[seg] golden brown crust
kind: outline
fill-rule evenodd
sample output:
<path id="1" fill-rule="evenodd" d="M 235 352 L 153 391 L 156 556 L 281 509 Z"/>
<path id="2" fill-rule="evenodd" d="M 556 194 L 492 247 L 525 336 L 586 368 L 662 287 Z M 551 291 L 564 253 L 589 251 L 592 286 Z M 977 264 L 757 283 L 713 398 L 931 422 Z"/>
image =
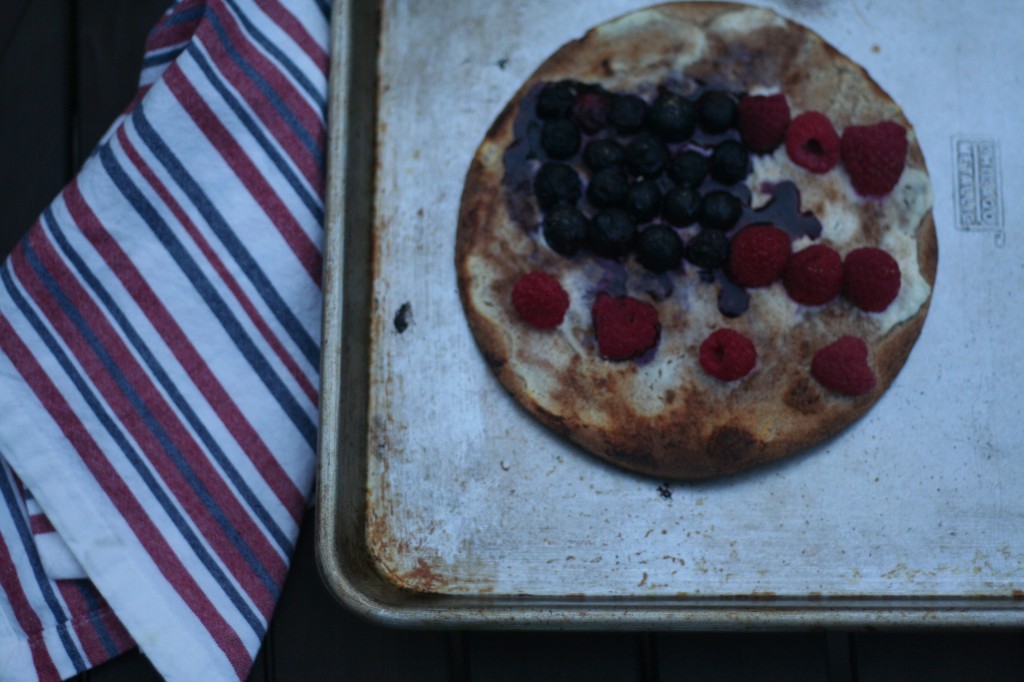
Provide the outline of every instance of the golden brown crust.
<path id="1" fill-rule="evenodd" d="M 682 3 L 662 5 L 609 22 L 562 47 L 527 80 L 489 129 L 467 173 L 458 225 L 456 263 L 460 295 L 474 338 L 502 385 L 537 419 L 594 454 L 630 470 L 666 478 L 697 479 L 732 473 L 786 456 L 831 437 L 863 415 L 892 384 L 922 329 L 937 265 L 937 248 L 924 160 L 909 123 L 889 96 L 862 70 L 807 29 L 765 10 L 724 3 Z M 919 272 L 904 272 L 904 286 L 893 310 L 879 316 L 862 313 L 841 299 L 818 310 L 792 305 L 779 284 L 752 293 L 750 311 L 729 321 L 714 310 L 712 289 L 699 285 L 693 272 L 681 276 L 668 299 L 656 302 L 663 331 L 653 362 L 610 362 L 597 357 L 589 330 L 589 308 L 600 267 L 585 257 L 561 258 L 541 243 L 535 224 L 519 225 L 511 218 L 506 199 L 503 154 L 515 138 L 514 127 L 520 104 L 537 83 L 567 79 L 598 82 L 613 90 L 648 92 L 670 73 L 683 68 L 687 76 L 737 91 L 783 91 L 796 111 L 819 110 L 829 116 L 838 131 L 848 124 L 894 119 L 907 127 L 910 146 L 901 197 L 908 208 L 854 199 L 841 171 L 815 177 L 782 160 L 759 171 L 771 180 L 779 172 L 801 187 L 803 209 L 827 214 L 822 239 L 844 253 L 858 245 L 882 245 L 904 256 Z M 828 392 L 809 375 L 810 356 L 837 337 L 849 333 L 866 339 L 878 384 L 869 394 L 852 398 Z M 516 278 L 535 269 L 558 275 L 574 299 L 565 324 L 543 333 L 521 323 L 510 306 L 509 293 Z M 728 385 L 704 374 L 696 360 L 699 343 L 718 326 L 734 328 L 754 339 L 760 357 L 754 373 Z M 832 223 L 855 227 L 830 233 Z"/>

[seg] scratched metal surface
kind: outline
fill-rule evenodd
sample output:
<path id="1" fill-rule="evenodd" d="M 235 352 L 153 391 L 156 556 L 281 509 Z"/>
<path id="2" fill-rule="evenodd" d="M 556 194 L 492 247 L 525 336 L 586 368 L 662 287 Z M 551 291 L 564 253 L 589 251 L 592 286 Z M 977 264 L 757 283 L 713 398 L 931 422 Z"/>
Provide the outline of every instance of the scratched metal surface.
<path id="1" fill-rule="evenodd" d="M 1024 623 L 1024 411 L 1020 338 L 1024 328 L 1024 242 L 1020 220 L 1024 167 L 1012 152 L 1024 139 L 1010 114 L 1024 108 L 1019 71 L 1024 49 L 1012 34 L 1024 18 L 1024 7 L 1012 0 L 985 3 L 899 3 L 796 0 L 761 3 L 811 27 L 872 74 L 914 121 L 932 176 L 940 253 L 938 281 L 925 331 L 896 383 L 871 412 L 846 433 L 809 453 L 738 477 L 700 484 L 670 484 L 613 470 L 550 434 L 507 397 L 477 352 L 460 308 L 453 266 L 455 223 L 464 173 L 483 134 L 515 89 L 547 55 L 594 24 L 643 5 L 625 0 L 577 3 L 384 0 L 381 9 L 373 245 L 374 276 L 367 307 L 325 337 L 324 438 L 322 449 L 320 554 L 325 576 L 340 597 L 374 616 L 404 622 L 496 622 L 497 615 L 523 623 L 742 625 L 774 619 L 777 624 Z M 338 385 L 347 360 L 340 352 L 340 333 L 368 334 L 368 381 Z M 342 251 L 341 215 L 361 200 L 332 186 L 327 248 L 342 267 L 357 257 Z M 366 434 L 344 431 L 345 409 L 365 410 Z M 736 621 L 704 608 L 718 598 L 749 615 Z M 368 93 L 336 91 L 333 97 L 353 107 L 372 104 Z M 342 305 L 328 274 L 326 313 Z M 438 607 L 409 596 L 438 597 Z M 994 148 L 1002 175 L 991 172 Z"/>

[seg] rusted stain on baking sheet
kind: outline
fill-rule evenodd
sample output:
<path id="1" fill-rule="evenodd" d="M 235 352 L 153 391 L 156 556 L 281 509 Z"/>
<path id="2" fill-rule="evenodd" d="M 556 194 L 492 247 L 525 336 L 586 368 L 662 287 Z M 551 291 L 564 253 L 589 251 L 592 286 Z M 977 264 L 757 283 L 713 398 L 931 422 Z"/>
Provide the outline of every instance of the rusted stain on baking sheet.
<path id="1" fill-rule="evenodd" d="M 397 581 L 407 588 L 417 591 L 424 592 L 436 592 L 439 587 L 443 587 L 448 584 L 448 580 L 442 575 L 436 573 L 426 561 L 420 556 L 416 561 L 416 567 L 411 570 L 396 576 Z"/>

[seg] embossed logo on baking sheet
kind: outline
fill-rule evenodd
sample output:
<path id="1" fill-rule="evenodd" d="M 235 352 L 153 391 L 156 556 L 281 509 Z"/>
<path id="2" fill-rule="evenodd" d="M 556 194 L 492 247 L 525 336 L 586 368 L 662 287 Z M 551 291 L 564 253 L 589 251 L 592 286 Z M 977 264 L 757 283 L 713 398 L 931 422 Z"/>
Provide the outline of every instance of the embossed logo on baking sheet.
<path id="1" fill-rule="evenodd" d="M 965 231 L 982 231 L 995 232 L 997 245 L 1002 246 L 1005 240 L 1002 204 L 1002 194 L 999 146 L 996 140 L 989 138 L 956 136 L 953 141 L 956 219 L 958 228 Z"/>

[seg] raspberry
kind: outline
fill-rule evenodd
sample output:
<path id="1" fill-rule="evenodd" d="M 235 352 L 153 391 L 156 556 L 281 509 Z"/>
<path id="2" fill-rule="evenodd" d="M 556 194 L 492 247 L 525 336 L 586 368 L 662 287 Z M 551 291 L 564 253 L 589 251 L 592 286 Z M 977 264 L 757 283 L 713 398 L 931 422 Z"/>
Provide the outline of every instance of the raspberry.
<path id="1" fill-rule="evenodd" d="M 713 376 L 723 381 L 733 381 L 744 377 L 754 368 L 757 358 L 756 349 L 751 340 L 741 334 L 730 329 L 719 329 L 707 337 L 700 347 L 699 360 L 704 370 Z"/>
<path id="2" fill-rule="evenodd" d="M 903 171 L 908 144 L 905 129 L 896 122 L 886 121 L 868 126 L 848 126 L 843 132 L 841 143 L 841 156 L 855 190 L 863 196 L 882 196 L 889 193 L 895 186 Z"/>
<path id="3" fill-rule="evenodd" d="M 657 342 L 660 330 L 657 312 L 654 307 L 649 304 L 629 296 L 613 297 L 602 292 L 598 296 L 592 308 L 592 317 L 600 355 L 609 360 L 624 360 L 636 357 L 654 346 Z"/>
<path id="4" fill-rule="evenodd" d="M 812 111 L 801 114 L 794 119 L 789 126 L 786 135 L 786 150 L 791 160 L 798 165 L 812 172 L 821 174 L 830 171 L 840 160 L 840 139 L 828 118 L 821 113 Z"/>
<path id="5" fill-rule="evenodd" d="M 851 336 L 844 336 L 831 344 L 819 350 L 812 359 L 811 374 L 820 383 L 828 389 L 852 396 L 865 394 L 876 386 L 876 378 L 867 361 L 868 351 L 866 344 L 862 339 Z"/>
<path id="6" fill-rule="evenodd" d="M 789 236 L 779 228 L 766 224 L 756 224 L 744 228 L 733 238 L 729 258 L 729 271 L 736 283 L 749 288 L 763 287 L 771 284 L 780 278 L 785 270 L 791 254 L 791 241 Z"/>
<path id="7" fill-rule="evenodd" d="M 537 329 L 551 329 L 561 324 L 569 304 L 569 296 L 556 279 L 547 273 L 536 271 L 520 277 L 514 285 L 511 297 L 513 305 L 521 319 Z"/>
<path id="8" fill-rule="evenodd" d="M 868 312 L 882 312 L 889 306 L 899 293 L 901 282 L 900 268 L 896 260 L 884 250 L 871 247 L 865 247 L 851 251 L 846 257 L 843 269 L 843 292 L 847 298 L 859 308 Z"/>
<path id="9" fill-rule="evenodd" d="M 738 119 L 737 124 L 744 142 L 751 151 L 757 153 L 767 153 L 772 151 L 784 142 L 790 122 L 790 110 L 784 94 L 779 93 L 771 96 L 747 96 L 740 100 L 738 107 Z"/>
<path id="10" fill-rule="evenodd" d="M 790 259 L 784 275 L 784 285 L 790 297 L 798 303 L 814 306 L 823 305 L 837 297 L 842 290 L 843 276 L 842 258 L 835 250 L 823 244 L 815 244 L 794 254 Z"/>

